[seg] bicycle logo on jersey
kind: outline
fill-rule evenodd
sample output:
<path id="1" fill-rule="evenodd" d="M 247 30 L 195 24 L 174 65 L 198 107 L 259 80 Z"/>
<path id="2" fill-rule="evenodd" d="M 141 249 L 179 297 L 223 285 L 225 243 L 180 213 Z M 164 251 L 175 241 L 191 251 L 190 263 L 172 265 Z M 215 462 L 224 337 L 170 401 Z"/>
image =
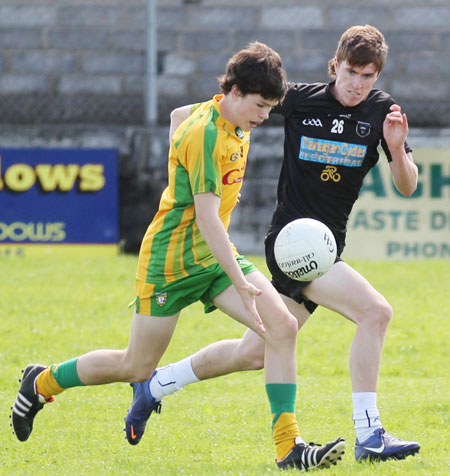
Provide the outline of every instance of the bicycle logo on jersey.
<path id="1" fill-rule="evenodd" d="M 333 166 L 326 166 L 323 170 L 320 177 L 322 181 L 327 181 L 331 179 L 335 182 L 339 182 L 341 178 L 341 176 L 337 171 L 337 167 Z"/>

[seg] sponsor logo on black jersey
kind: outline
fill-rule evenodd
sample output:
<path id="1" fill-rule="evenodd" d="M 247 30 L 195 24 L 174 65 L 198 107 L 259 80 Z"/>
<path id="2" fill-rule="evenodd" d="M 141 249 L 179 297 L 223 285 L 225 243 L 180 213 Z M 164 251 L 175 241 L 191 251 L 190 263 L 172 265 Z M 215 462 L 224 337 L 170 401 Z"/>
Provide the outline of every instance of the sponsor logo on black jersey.
<path id="1" fill-rule="evenodd" d="M 337 172 L 337 167 L 335 166 L 327 165 L 323 170 L 320 177 L 322 181 L 326 181 L 331 180 L 335 182 L 339 182 L 341 180 L 341 176 L 342 175 Z"/>
<path id="2" fill-rule="evenodd" d="M 306 118 L 308 119 L 304 119 L 302 122 L 303 125 L 308 126 L 323 127 L 321 120 L 316 118 Z"/>
<path id="3" fill-rule="evenodd" d="M 367 151 L 367 145 L 356 144 L 338 141 L 333 141 L 322 139 L 302 136 L 300 146 L 299 155 L 299 159 L 309 161 L 330 165 L 340 165 L 350 167 L 361 167 Z"/>
<path id="4" fill-rule="evenodd" d="M 356 127 L 356 133 L 361 137 L 365 137 L 369 135 L 370 133 L 371 128 L 371 124 L 369 123 L 358 121 Z"/>

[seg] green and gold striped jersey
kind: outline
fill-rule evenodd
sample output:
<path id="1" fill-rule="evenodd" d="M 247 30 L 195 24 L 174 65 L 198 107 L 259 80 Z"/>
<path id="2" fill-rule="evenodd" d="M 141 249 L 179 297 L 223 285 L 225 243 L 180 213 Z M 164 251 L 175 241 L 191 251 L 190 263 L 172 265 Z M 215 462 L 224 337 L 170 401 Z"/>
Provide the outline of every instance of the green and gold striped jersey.
<path id="1" fill-rule="evenodd" d="M 229 225 L 232 211 L 237 203 L 239 192 L 242 186 L 247 159 L 250 133 L 235 127 L 221 115 L 219 102 L 223 95 L 217 95 L 211 100 L 194 106 L 189 117 L 180 125 L 173 135 L 169 151 L 168 184 L 162 195 L 158 211 L 147 230 L 141 245 L 137 274 L 137 279 L 150 283 L 172 282 L 191 275 L 216 262 L 197 226 L 193 198 L 195 194 L 211 192 L 221 197 L 219 215 L 227 231 Z M 233 245 L 235 255 L 239 254 Z"/>

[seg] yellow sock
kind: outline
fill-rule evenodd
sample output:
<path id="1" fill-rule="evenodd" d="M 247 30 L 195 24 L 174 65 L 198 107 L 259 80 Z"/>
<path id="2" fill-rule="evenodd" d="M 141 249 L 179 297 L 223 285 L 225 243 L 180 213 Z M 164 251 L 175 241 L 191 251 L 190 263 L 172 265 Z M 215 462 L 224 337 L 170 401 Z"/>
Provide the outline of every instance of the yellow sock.
<path id="1" fill-rule="evenodd" d="M 66 389 L 60 387 L 53 376 L 51 366 L 49 366 L 37 377 L 36 382 L 36 388 L 37 392 L 43 396 L 47 400 L 51 400 L 52 396 L 62 393 Z"/>
<path id="2" fill-rule="evenodd" d="M 273 427 L 273 438 L 276 445 L 276 452 L 277 460 L 283 459 L 295 445 L 295 438 L 300 436 L 298 425 L 295 414 L 286 412 L 280 415 Z M 271 418 L 274 418 L 274 413 Z"/>

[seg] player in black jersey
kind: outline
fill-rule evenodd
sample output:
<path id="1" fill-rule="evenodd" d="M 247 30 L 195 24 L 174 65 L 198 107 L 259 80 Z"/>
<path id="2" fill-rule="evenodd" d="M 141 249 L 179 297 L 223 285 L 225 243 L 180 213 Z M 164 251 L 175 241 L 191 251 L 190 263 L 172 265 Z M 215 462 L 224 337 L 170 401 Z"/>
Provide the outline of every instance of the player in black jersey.
<path id="1" fill-rule="evenodd" d="M 349 28 L 341 37 L 335 56 L 329 61 L 329 72 L 334 80 L 328 84 L 291 84 L 286 96 L 274 112 L 282 114 L 285 119 L 284 157 L 277 190 L 277 206 L 265 242 L 267 263 L 272 275 L 272 281 L 301 327 L 319 304 L 355 322 L 357 328 L 350 352 L 350 369 L 353 395 L 353 416 L 356 433 L 355 456 L 357 460 L 403 459 L 418 452 L 421 445 L 394 438 L 383 429 L 376 401 L 380 358 L 386 332 L 393 311 L 384 297 L 362 276 L 339 257 L 345 246 L 346 227 L 349 214 L 356 200 L 364 178 L 379 159 L 377 147 L 381 145 L 388 159 L 396 187 L 406 197 L 416 190 L 418 172 L 406 139 L 408 132 L 407 118 L 389 94 L 372 88 L 385 64 L 388 48 L 381 33 L 374 27 L 366 25 Z M 158 370 L 148 386 L 157 400 L 191 383 L 241 370 L 261 369 L 264 364 L 264 342 L 256 333 L 248 330 L 242 339 L 216 342 L 184 360 Z M 288 222 L 301 217 L 315 218 L 327 224 L 334 233 L 338 246 L 338 259 L 327 274 L 309 283 L 292 280 L 281 272 L 274 259 L 273 246 L 278 232 Z"/>

